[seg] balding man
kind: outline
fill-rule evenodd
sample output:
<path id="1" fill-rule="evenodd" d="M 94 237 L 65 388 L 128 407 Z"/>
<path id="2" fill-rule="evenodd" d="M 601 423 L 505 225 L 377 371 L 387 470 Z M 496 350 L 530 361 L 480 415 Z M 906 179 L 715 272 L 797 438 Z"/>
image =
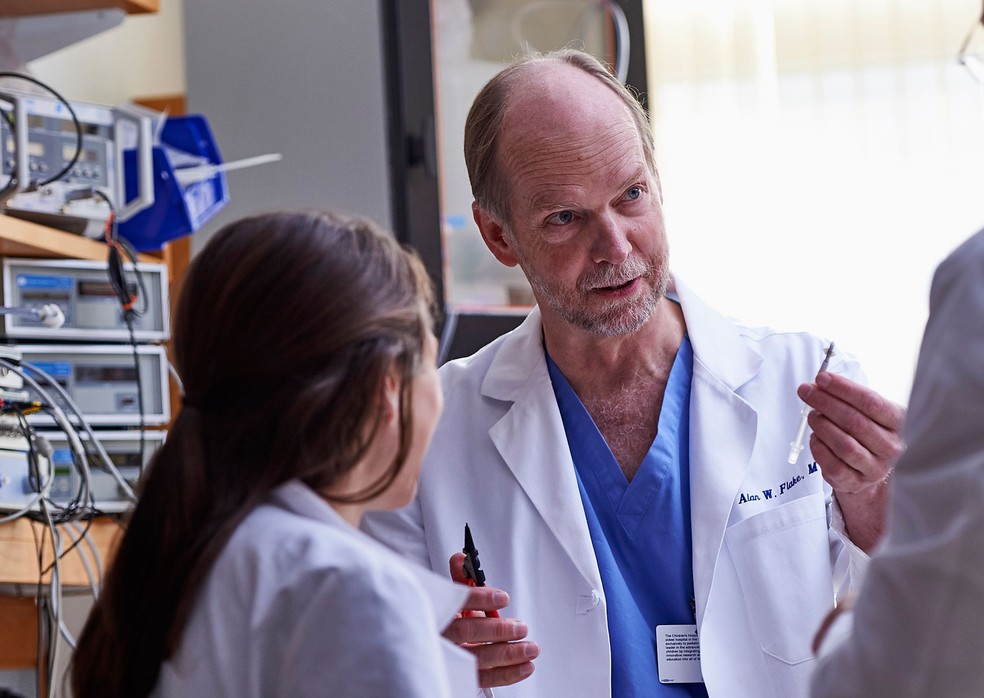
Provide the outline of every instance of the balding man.
<path id="1" fill-rule="evenodd" d="M 838 352 L 817 382 L 797 386 L 815 375 L 827 344 L 817 336 L 741 326 L 713 311 L 669 271 L 660 186 L 647 118 L 634 98 L 600 63 L 584 53 L 569 50 L 520 60 L 493 78 L 476 97 L 466 124 L 465 153 L 474 196 L 473 215 L 490 252 L 504 265 L 522 267 L 538 303 L 522 326 L 471 356 L 441 368 L 446 404 L 413 505 L 396 516 L 378 517 L 368 526 L 373 535 L 435 569 L 447 569 L 448 555 L 461 546 L 463 523 L 469 522 L 490 585 L 509 592 L 504 618 L 461 618 L 448 633 L 478 654 L 483 686 L 507 685 L 496 696 L 687 696 L 789 698 L 807 694 L 812 634 L 839 591 L 852 588 L 881 529 L 889 468 L 900 450 L 901 409 L 858 384 L 860 368 Z M 791 466 L 786 459 L 801 413 L 800 396 L 815 409 L 808 447 Z M 461 580 L 461 554 L 451 558 L 452 575 Z"/>

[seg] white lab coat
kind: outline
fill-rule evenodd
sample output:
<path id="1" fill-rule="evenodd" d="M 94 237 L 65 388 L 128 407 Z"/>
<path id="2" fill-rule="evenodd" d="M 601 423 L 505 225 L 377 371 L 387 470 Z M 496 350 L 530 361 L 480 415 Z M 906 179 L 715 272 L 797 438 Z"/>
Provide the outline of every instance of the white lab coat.
<path id="1" fill-rule="evenodd" d="M 982 231 L 963 244 L 940 265 L 934 278 L 930 299 L 930 313 L 920 353 L 904 429 L 908 448 L 894 470 L 887 534 L 870 563 L 869 573 L 855 607 L 853 636 L 818 663 L 812 693 L 819 698 L 920 698 L 927 697 L 966 698 L 984 696 L 984 627 L 979 610 L 984 599 L 984 235 Z"/>
<path id="2" fill-rule="evenodd" d="M 318 696 L 427 698 L 476 695 L 477 669 L 472 655 L 438 635 L 463 604 L 467 589 L 399 557 L 349 525 L 326 502 L 301 483 L 292 480 L 275 490 L 268 502 L 247 515 L 217 559 L 202 588 L 175 656 L 163 665 L 154 696 L 229 698 Z"/>
<path id="3" fill-rule="evenodd" d="M 813 379 L 824 356 L 825 343 L 812 335 L 743 327 L 711 310 L 683 285 L 675 284 L 694 352 L 690 423 L 691 501 L 695 592 L 704 678 L 711 698 L 793 698 L 807 694 L 813 632 L 833 602 L 836 586 L 849 585 L 866 557 L 854 547 L 852 564 L 839 534 L 829 530 L 831 492 L 819 472 L 809 473 L 810 453 L 807 445 L 797 466 L 787 465 L 787 455 L 800 419 L 802 404 L 795 392 L 798 384 Z M 445 574 L 449 556 L 462 547 L 463 523 L 469 523 L 489 584 L 507 591 L 512 602 L 503 614 L 528 622 L 529 636 L 542 650 L 530 679 L 495 691 L 497 697 L 609 696 L 611 663 L 605 597 L 576 481 L 574 466 L 545 362 L 540 317 L 535 309 L 520 327 L 470 357 L 441 367 L 446 406 L 423 470 L 417 500 L 403 511 L 369 516 L 363 524 L 372 535 Z M 835 353 L 830 369 L 860 380 L 859 366 Z"/>

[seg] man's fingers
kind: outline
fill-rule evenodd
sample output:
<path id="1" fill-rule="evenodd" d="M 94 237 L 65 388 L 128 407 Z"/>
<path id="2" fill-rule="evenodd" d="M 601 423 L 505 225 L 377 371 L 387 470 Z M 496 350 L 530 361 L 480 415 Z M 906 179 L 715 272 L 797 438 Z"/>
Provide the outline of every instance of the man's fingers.
<path id="1" fill-rule="evenodd" d="M 856 491 L 864 487 L 866 483 L 871 477 L 866 478 L 865 474 L 840 458 L 814 433 L 810 437 L 810 446 L 814 459 L 821 465 L 823 477 L 832 486 L 835 491 Z"/>
<path id="2" fill-rule="evenodd" d="M 498 611 L 509 605 L 509 597 L 507 593 L 500 589 L 493 587 L 485 586 L 483 587 L 474 587 L 470 588 L 469 593 L 462 607 L 462 610 L 475 611 L 482 611 L 487 613 L 491 611 Z"/>
<path id="3" fill-rule="evenodd" d="M 528 635 L 528 629 L 527 624 L 517 619 L 505 618 L 473 617 L 462 617 L 454 620 L 448 625 L 443 634 L 449 640 L 457 644 L 488 643 L 499 643 L 510 642 L 523 639 Z"/>
<path id="4" fill-rule="evenodd" d="M 828 462 L 827 454 L 821 449 L 814 450 L 818 440 L 829 452 L 831 456 L 857 472 L 862 476 L 875 467 L 876 460 L 868 448 L 864 446 L 854 437 L 843 430 L 835 423 L 824 415 L 814 411 L 808 416 L 808 422 L 812 431 L 811 440 L 811 450 L 817 462 L 827 468 Z"/>
<path id="5" fill-rule="evenodd" d="M 812 385 L 800 393 L 805 401 L 814 411 L 811 416 L 821 415 L 835 425 L 844 433 L 860 444 L 867 450 L 880 455 L 891 453 L 892 434 L 887 429 L 854 406 L 825 391 L 821 388 Z"/>
<path id="6" fill-rule="evenodd" d="M 453 581 L 464 584 L 469 580 L 464 570 L 464 562 L 466 558 L 465 554 L 462 552 L 455 552 L 449 560 L 449 564 L 450 576 Z"/>
<path id="7" fill-rule="evenodd" d="M 516 642 L 512 643 L 483 644 L 465 647 L 475 654 L 479 672 L 479 683 L 484 688 L 510 685 L 526 678 L 534 671 L 532 662 L 539 654 L 538 644 L 531 642 Z"/>
<path id="8" fill-rule="evenodd" d="M 850 405 L 869 418 L 886 429 L 893 431 L 898 430 L 901 425 L 905 412 L 903 407 L 885 398 L 869 388 L 838 374 L 823 372 L 817 376 L 816 383 L 822 390 Z"/>
<path id="9" fill-rule="evenodd" d="M 523 680 L 531 675 L 534 670 L 534 666 L 532 662 L 525 662 L 525 663 L 513 666 L 505 667 L 498 667 L 493 669 L 479 670 L 479 684 L 481 688 L 492 688 L 511 685 Z"/>
<path id="10" fill-rule="evenodd" d="M 465 647 L 476 656 L 477 665 L 480 670 L 489 670 L 499 668 L 518 666 L 531 661 L 539 655 L 539 648 L 536 643 L 528 641 L 521 642 L 482 644 Z"/>
<path id="11" fill-rule="evenodd" d="M 816 384 L 806 384 L 800 387 L 798 394 L 815 412 L 811 414 L 811 427 L 825 439 L 840 456 L 853 465 L 859 461 L 849 451 L 858 447 L 880 458 L 893 460 L 901 453 L 902 443 L 900 432 L 905 410 L 873 392 L 839 376 L 830 375 L 828 380 L 820 380 L 828 375 L 823 373 Z M 827 390 L 821 383 L 833 386 L 836 381 L 839 395 Z M 845 395 L 859 402 L 851 403 L 840 396 Z M 875 414 L 868 414 L 867 409 L 872 409 Z M 821 415 L 827 422 L 816 418 Z M 830 427 L 836 427 L 836 432 Z"/>

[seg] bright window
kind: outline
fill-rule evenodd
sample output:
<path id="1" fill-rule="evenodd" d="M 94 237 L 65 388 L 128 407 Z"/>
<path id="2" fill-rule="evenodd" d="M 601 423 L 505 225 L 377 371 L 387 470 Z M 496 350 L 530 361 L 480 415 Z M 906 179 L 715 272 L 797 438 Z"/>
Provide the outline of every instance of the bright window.
<path id="1" fill-rule="evenodd" d="M 873 387 L 898 402 L 906 401 L 926 315 L 929 286 L 934 266 L 961 241 L 984 225 L 984 89 L 956 60 L 958 47 L 982 11 L 978 0 L 646 0 L 648 97 L 657 143 L 673 269 L 711 305 L 743 321 L 822 334 L 862 360 Z"/>

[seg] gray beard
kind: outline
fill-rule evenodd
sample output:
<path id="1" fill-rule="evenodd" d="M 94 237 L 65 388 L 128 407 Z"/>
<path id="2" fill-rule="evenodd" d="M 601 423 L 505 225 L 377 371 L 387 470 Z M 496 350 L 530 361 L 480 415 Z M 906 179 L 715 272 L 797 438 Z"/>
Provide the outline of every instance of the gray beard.
<path id="1" fill-rule="evenodd" d="M 668 286 L 668 275 L 665 255 L 654 265 L 641 262 L 628 262 L 618 267 L 608 265 L 578 280 L 577 294 L 559 293 L 542 282 L 540 278 L 527 274 L 528 279 L 538 298 L 568 323 L 596 335 L 612 337 L 631 334 L 639 330 L 653 315 Z M 616 286 L 636 277 L 644 278 L 651 283 L 651 292 L 642 299 L 621 299 L 600 312 L 591 312 L 581 301 L 581 294 L 589 293 L 593 288 Z"/>

